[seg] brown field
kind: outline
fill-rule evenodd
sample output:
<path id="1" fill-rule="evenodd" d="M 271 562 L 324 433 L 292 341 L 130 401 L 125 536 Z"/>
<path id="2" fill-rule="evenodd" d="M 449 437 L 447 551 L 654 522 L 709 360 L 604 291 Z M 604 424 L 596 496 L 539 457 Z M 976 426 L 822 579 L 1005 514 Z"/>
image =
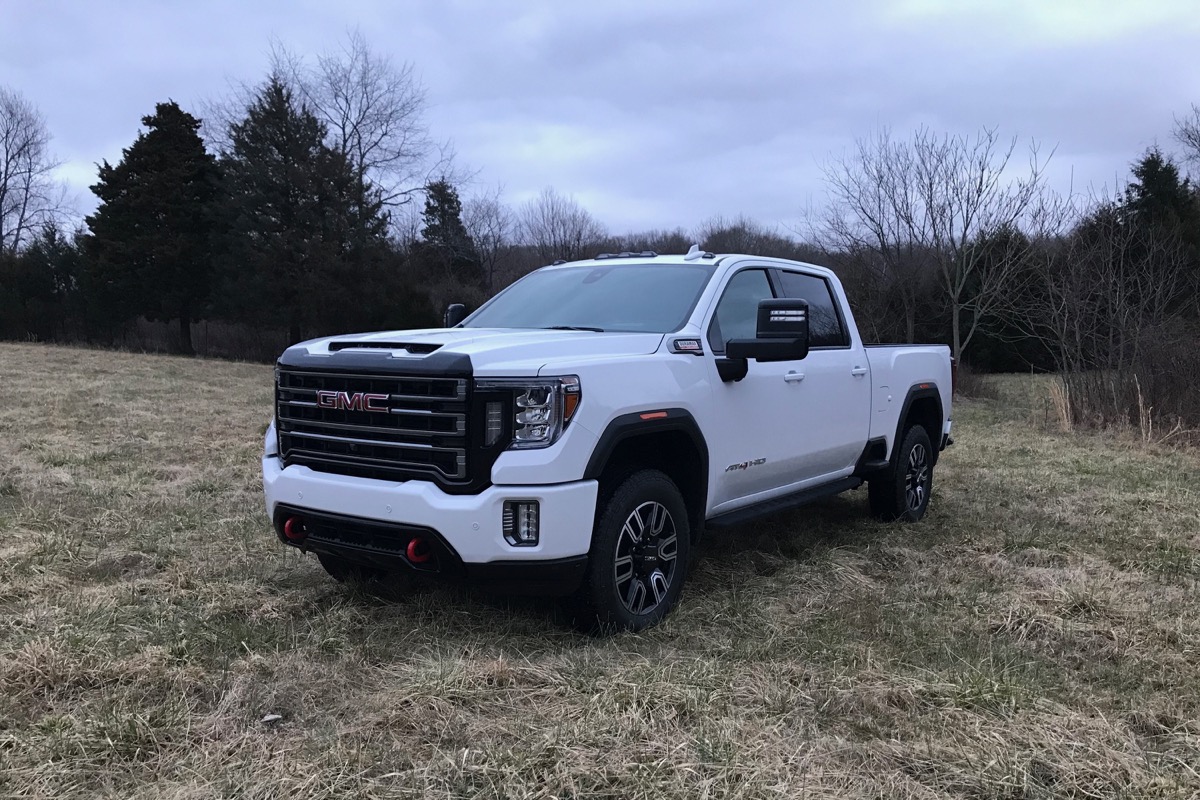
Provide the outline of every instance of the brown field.
<path id="1" fill-rule="evenodd" d="M 935 797 L 1194 797 L 1200 794 L 1200 457 L 1126 438 L 1046 432 L 1045 382 L 1008 377 L 994 383 L 999 399 L 962 402 L 956 409 L 956 444 L 939 464 L 931 515 L 916 527 L 869 521 L 862 491 L 760 524 L 708 537 L 679 609 L 661 626 L 644 633 L 596 640 L 573 632 L 553 602 L 486 596 L 454 588 L 422 587 L 381 598 L 338 586 L 314 562 L 277 544 L 262 511 L 257 464 L 271 400 L 270 367 L 44 346 L 0 344 L 0 796 L 13 798 L 390 797 L 472 798 Z"/>

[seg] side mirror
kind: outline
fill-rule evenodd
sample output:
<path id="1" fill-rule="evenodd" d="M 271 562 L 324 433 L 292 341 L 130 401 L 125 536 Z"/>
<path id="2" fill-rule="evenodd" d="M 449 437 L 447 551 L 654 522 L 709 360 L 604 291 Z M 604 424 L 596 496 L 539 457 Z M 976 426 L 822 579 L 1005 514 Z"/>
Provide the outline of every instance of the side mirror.
<path id="1" fill-rule="evenodd" d="M 460 303 L 453 303 L 448 305 L 444 315 L 443 323 L 443 327 L 450 328 L 457 326 L 467 315 L 465 305 Z"/>
<path id="2" fill-rule="evenodd" d="M 808 302 L 800 299 L 782 298 L 760 300 L 758 311 L 757 334 L 755 339 L 736 339 L 728 341 L 725 355 L 729 358 L 753 359 L 762 362 L 801 360 L 807 356 L 809 342 Z"/>
<path id="3" fill-rule="evenodd" d="M 738 381 L 745 376 L 749 358 L 761 362 L 772 362 L 802 360 L 807 356 L 809 345 L 808 303 L 804 299 L 776 298 L 759 301 L 756 339 L 731 339 L 726 344 L 726 357 L 717 361 L 718 371 L 724 381 Z"/>

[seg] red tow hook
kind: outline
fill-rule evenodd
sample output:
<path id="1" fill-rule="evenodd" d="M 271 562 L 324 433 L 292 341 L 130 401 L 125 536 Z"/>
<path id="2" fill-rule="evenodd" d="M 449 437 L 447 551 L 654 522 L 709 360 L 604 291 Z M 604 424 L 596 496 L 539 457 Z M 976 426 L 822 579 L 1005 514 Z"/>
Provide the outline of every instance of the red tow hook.
<path id="1" fill-rule="evenodd" d="M 284 536 L 290 541 L 297 542 L 304 540 L 307 536 L 307 533 L 303 518 L 297 516 L 293 516 L 286 519 L 283 529 Z"/>
<path id="2" fill-rule="evenodd" d="M 421 537 L 414 537 L 407 545 L 405 553 L 409 561 L 414 564 L 422 564 L 428 562 L 432 557 L 432 551 L 427 541 Z"/>

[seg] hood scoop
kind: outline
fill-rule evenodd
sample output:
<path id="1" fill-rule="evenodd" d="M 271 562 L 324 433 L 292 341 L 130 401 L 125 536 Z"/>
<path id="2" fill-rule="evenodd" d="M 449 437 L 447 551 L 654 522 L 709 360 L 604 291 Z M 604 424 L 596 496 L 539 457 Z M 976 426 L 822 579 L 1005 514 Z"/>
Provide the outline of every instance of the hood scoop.
<path id="1" fill-rule="evenodd" d="M 404 350 L 414 355 L 423 355 L 431 353 L 443 346 L 439 343 L 412 343 L 362 340 L 357 341 L 336 341 L 328 343 L 328 351 L 333 352 L 348 349 L 371 349 L 392 351 L 397 350 Z"/>

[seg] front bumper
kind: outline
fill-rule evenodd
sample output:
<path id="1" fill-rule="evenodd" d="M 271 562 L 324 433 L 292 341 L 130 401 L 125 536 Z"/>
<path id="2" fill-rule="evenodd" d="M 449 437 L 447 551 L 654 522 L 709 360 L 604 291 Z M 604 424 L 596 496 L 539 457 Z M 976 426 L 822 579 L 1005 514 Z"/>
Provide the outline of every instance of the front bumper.
<path id="1" fill-rule="evenodd" d="M 284 469 L 278 457 L 269 453 L 261 459 L 267 515 L 275 522 L 281 509 L 307 510 L 334 517 L 343 517 L 401 531 L 411 529 L 433 532 L 470 576 L 505 566 L 585 558 L 590 546 L 598 484 L 594 479 L 554 485 L 494 485 L 475 495 L 448 495 L 428 481 L 391 482 L 319 472 L 297 464 Z M 535 547 L 513 547 L 504 539 L 502 527 L 503 504 L 507 500 L 536 500 L 540 507 L 540 541 Z"/>
<path id="2" fill-rule="evenodd" d="M 587 555 L 536 561 L 495 561 L 484 563 L 464 563 L 436 530 L 400 524 L 388 523 L 320 512 L 279 504 L 273 518 L 276 532 L 281 542 L 305 552 L 333 555 L 343 560 L 396 572 L 408 571 L 511 593 L 542 595 L 560 595 L 572 593 L 581 584 L 588 562 Z M 298 541 L 288 535 L 288 520 L 300 519 L 305 536 Z M 414 559 L 409 547 L 415 539 L 420 543 L 420 555 Z"/>

